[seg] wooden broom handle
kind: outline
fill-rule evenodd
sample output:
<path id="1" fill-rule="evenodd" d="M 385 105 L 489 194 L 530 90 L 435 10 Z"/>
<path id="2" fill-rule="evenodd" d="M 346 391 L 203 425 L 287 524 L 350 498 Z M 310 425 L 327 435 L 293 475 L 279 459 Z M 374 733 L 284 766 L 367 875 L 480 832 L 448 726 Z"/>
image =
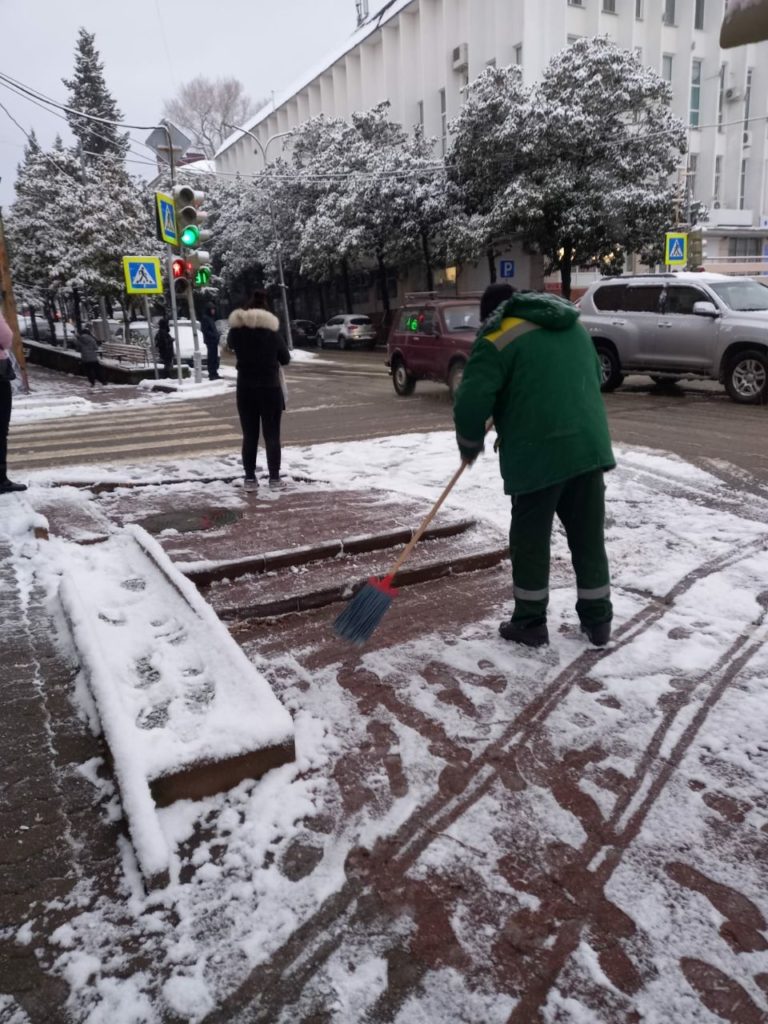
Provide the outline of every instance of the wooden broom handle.
<path id="1" fill-rule="evenodd" d="M 408 557 L 424 533 L 469 463 L 463 460 L 460 465 L 439 497 L 409 542 L 392 567 L 388 575 L 390 579 L 394 577 Z"/>

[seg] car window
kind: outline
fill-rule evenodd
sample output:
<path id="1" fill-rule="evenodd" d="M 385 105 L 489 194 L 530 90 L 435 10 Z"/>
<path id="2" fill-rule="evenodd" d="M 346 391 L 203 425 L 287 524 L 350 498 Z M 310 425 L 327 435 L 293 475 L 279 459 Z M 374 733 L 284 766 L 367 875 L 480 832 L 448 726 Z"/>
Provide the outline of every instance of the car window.
<path id="1" fill-rule="evenodd" d="M 480 309 L 479 304 L 471 304 L 455 305 L 443 307 L 443 316 L 447 332 L 460 331 L 477 331 L 480 326 Z"/>
<path id="2" fill-rule="evenodd" d="M 431 334 L 434 333 L 435 321 L 435 313 L 433 309 L 422 309 L 419 314 L 419 332 Z"/>
<path id="3" fill-rule="evenodd" d="M 711 283 L 710 286 L 725 303 L 732 309 L 736 311 L 768 311 L 768 287 L 756 281 L 750 280 L 741 280 L 737 281 Z"/>
<path id="4" fill-rule="evenodd" d="M 332 319 L 328 321 L 328 326 L 333 326 L 340 325 L 344 323 L 344 316 L 337 316 L 332 318 Z"/>
<path id="5" fill-rule="evenodd" d="M 692 314 L 694 303 L 702 301 L 711 301 L 705 293 L 694 287 L 678 285 L 673 285 L 668 287 L 665 298 L 665 314 Z"/>
<path id="6" fill-rule="evenodd" d="M 662 292 L 662 286 L 630 286 L 626 290 L 623 306 L 624 311 L 657 313 L 659 309 L 659 302 Z"/>
<path id="7" fill-rule="evenodd" d="M 398 330 L 402 332 L 413 333 L 419 330 L 417 311 L 413 309 L 404 309 L 401 312 Z"/>
<path id="8" fill-rule="evenodd" d="M 625 308 L 624 303 L 626 290 L 626 286 L 622 284 L 620 285 L 611 284 L 600 287 L 596 290 L 593 296 L 593 301 L 596 308 L 602 311 L 618 311 Z"/>
<path id="9" fill-rule="evenodd" d="M 361 316 L 359 317 L 351 317 L 348 323 L 355 325 L 369 325 L 371 322 L 369 317 Z"/>

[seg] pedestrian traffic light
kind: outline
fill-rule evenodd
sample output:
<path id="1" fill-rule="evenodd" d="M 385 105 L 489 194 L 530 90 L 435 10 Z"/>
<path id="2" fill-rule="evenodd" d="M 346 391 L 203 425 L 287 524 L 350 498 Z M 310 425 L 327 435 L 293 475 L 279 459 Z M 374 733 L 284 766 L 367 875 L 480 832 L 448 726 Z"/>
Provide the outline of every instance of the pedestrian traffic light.
<path id="1" fill-rule="evenodd" d="M 200 250 L 187 254 L 186 267 L 187 275 L 196 287 L 203 287 L 207 286 L 211 278 L 210 255 L 207 251 Z"/>

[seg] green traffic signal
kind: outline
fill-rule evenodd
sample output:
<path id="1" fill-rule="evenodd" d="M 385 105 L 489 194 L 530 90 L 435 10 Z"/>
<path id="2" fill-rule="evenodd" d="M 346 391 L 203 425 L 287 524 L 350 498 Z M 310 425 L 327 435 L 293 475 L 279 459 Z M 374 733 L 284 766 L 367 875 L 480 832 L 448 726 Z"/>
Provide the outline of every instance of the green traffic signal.
<path id="1" fill-rule="evenodd" d="M 209 283 L 211 276 L 211 268 L 206 266 L 207 267 L 201 267 L 197 272 L 195 278 L 195 285 L 199 287 L 205 286 Z"/>
<path id="2" fill-rule="evenodd" d="M 197 245 L 200 239 L 200 230 L 195 224 L 190 224 L 183 229 L 180 238 L 181 244 L 187 247 L 193 247 Z"/>

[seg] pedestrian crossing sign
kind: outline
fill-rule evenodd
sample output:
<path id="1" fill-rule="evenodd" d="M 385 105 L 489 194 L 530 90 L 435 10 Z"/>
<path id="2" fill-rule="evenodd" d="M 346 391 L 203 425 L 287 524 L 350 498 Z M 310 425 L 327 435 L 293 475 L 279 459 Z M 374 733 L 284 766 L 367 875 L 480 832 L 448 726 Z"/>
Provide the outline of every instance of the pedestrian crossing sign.
<path id="1" fill-rule="evenodd" d="M 123 267 L 127 294 L 162 294 L 163 288 L 159 259 L 154 257 L 133 257 L 125 256 L 123 260 Z"/>
<path id="2" fill-rule="evenodd" d="M 665 265 L 672 267 L 682 267 L 686 265 L 688 261 L 688 236 L 686 233 L 672 232 L 667 232 L 665 236 Z"/>
<path id="3" fill-rule="evenodd" d="M 174 200 L 172 196 L 161 193 L 155 193 L 156 205 L 156 214 L 157 236 L 160 240 L 174 246 L 179 246 L 178 230 L 176 222 L 176 213 Z"/>

